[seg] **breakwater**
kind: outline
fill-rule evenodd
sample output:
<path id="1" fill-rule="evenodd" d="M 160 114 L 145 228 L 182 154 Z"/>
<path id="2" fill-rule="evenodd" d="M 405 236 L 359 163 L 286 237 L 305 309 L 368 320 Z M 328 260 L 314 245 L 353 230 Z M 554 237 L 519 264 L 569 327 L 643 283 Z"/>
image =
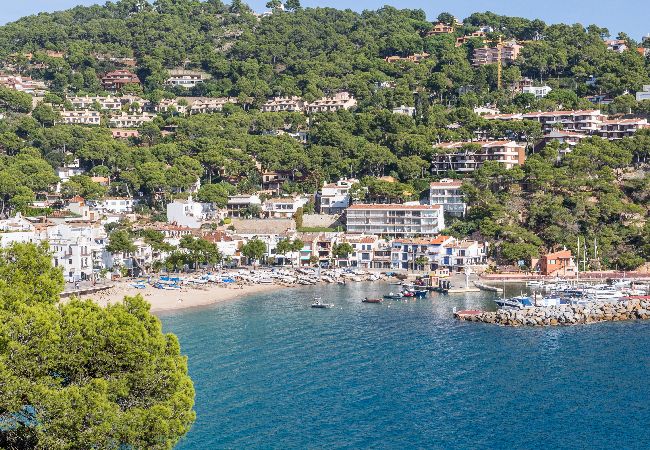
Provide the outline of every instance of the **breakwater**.
<path id="1" fill-rule="evenodd" d="M 581 305 L 564 305 L 552 307 L 534 307 L 519 309 L 500 309 L 494 312 L 476 311 L 461 311 L 454 313 L 455 317 L 463 321 L 490 323 L 505 326 L 552 326 L 586 324 L 609 321 L 644 320 L 650 319 L 650 296 L 642 299 L 630 299 L 613 303 L 592 303 Z"/>

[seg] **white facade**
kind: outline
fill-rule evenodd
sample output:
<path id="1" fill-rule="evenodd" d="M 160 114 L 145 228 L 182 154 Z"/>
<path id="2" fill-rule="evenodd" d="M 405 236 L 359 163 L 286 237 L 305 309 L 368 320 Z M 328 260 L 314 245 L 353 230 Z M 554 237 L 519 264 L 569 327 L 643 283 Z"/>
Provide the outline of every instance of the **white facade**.
<path id="1" fill-rule="evenodd" d="M 642 91 L 637 92 L 636 95 L 636 99 L 637 101 L 650 100 L 650 85 L 644 85 L 642 89 Z"/>
<path id="2" fill-rule="evenodd" d="M 99 112 L 95 111 L 88 110 L 78 111 L 70 111 L 64 110 L 60 112 L 60 123 L 65 124 L 93 125 L 100 125 L 101 121 L 101 116 Z"/>
<path id="3" fill-rule="evenodd" d="M 415 116 L 416 110 L 416 108 L 411 106 L 406 106 L 402 105 L 400 106 L 391 110 L 395 114 L 400 114 L 410 116 L 412 117 Z"/>
<path id="4" fill-rule="evenodd" d="M 98 201 L 89 201 L 89 204 L 95 209 L 101 212 L 105 212 L 117 214 L 127 214 L 133 212 L 133 207 L 139 202 L 133 198 L 121 197 L 109 197 Z"/>
<path id="5" fill-rule="evenodd" d="M 199 84 L 204 82 L 207 77 L 204 73 L 195 71 L 185 70 L 170 70 L 170 77 L 166 80 L 166 85 L 179 86 L 187 88 L 192 88 Z"/>
<path id="6" fill-rule="evenodd" d="M 137 114 L 121 113 L 122 114 L 110 117 L 109 122 L 109 126 L 115 128 L 138 128 L 145 123 L 151 122 L 156 117 L 154 114 L 146 113 Z"/>
<path id="7" fill-rule="evenodd" d="M 213 204 L 196 202 L 190 197 L 186 200 L 175 200 L 167 205 L 167 221 L 170 223 L 195 229 L 199 229 L 204 222 L 215 218 L 215 211 L 211 205 Z"/>
<path id="8" fill-rule="evenodd" d="M 525 93 L 532 94 L 537 98 L 542 98 L 547 96 L 552 90 L 553 89 L 548 86 L 543 86 L 539 87 L 533 86 L 527 86 L 522 88 L 522 92 Z"/>
<path id="9" fill-rule="evenodd" d="M 342 179 L 335 183 L 328 184 L 324 184 L 319 195 L 320 201 L 320 214 L 341 214 L 350 204 L 351 197 L 349 192 L 353 184 L 359 181 L 355 179 Z"/>
<path id="10" fill-rule="evenodd" d="M 262 206 L 265 216 L 269 218 L 290 218 L 294 216 L 299 208 L 302 207 L 308 203 L 308 199 L 304 197 L 288 197 L 286 198 L 273 198 L 265 201 Z"/>
<path id="11" fill-rule="evenodd" d="M 461 188 L 463 182 L 449 179 L 443 179 L 438 182 L 434 182 L 430 183 L 429 198 L 429 205 L 442 205 L 446 213 L 459 216 L 464 216 L 466 211 L 466 205 Z"/>
<path id="12" fill-rule="evenodd" d="M 347 209 L 347 232 L 353 234 L 371 234 L 382 236 L 402 237 L 407 236 L 426 236 L 438 234 L 444 227 L 444 220 L 443 207 L 439 205 L 415 205 L 393 204 L 355 204 Z"/>
<path id="13" fill-rule="evenodd" d="M 190 114 L 194 114 L 209 113 L 222 110 L 224 105 L 229 104 L 234 104 L 238 101 L 234 98 L 226 97 L 228 98 L 201 98 L 193 100 L 190 107 Z"/>

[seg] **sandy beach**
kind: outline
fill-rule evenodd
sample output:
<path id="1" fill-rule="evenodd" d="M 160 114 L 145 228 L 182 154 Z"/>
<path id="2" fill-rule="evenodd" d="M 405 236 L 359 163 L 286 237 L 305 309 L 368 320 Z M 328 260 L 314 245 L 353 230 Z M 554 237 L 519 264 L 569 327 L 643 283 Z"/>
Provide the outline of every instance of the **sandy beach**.
<path id="1" fill-rule="evenodd" d="M 178 290 L 162 290 L 148 286 L 144 289 L 138 289 L 131 286 L 131 282 L 117 282 L 113 288 L 88 295 L 79 296 L 83 299 L 91 299 L 103 306 L 121 301 L 126 296 L 142 295 L 145 300 L 151 304 L 151 313 L 204 306 L 237 299 L 254 294 L 289 288 L 285 286 L 272 284 L 238 285 L 226 286 L 211 284 L 196 286 L 185 286 Z"/>

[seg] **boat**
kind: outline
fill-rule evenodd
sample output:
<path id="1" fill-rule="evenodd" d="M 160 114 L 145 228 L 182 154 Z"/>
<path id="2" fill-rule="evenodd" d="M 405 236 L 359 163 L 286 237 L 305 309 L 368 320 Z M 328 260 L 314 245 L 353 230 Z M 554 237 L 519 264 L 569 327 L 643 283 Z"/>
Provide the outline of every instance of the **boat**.
<path id="1" fill-rule="evenodd" d="M 400 299 L 404 297 L 405 296 L 401 293 L 392 293 L 392 292 L 388 294 L 383 296 L 384 299 Z"/>
<path id="2" fill-rule="evenodd" d="M 415 293 L 407 290 L 408 291 L 403 291 L 402 294 L 403 297 L 415 297 Z"/>
<path id="3" fill-rule="evenodd" d="M 390 282 L 389 285 L 397 286 L 401 286 L 402 284 L 402 282 L 400 281 L 396 282 Z"/>
<path id="4" fill-rule="evenodd" d="M 313 302 L 310 307 L 314 308 L 325 309 L 333 307 L 335 305 L 331 304 L 323 303 L 321 298 L 319 297 L 314 297 Z"/>
<path id="5" fill-rule="evenodd" d="M 383 299 L 379 298 L 369 298 L 367 297 L 362 300 L 363 303 L 372 303 L 376 304 L 384 302 L 383 301 Z"/>
<path id="6" fill-rule="evenodd" d="M 536 280 L 526 281 L 526 286 L 532 288 L 539 289 L 544 287 L 544 282 L 542 281 Z"/>
<path id="7" fill-rule="evenodd" d="M 135 282 L 137 283 L 133 283 L 129 286 L 136 288 L 137 289 L 146 289 L 146 284 L 143 282 Z"/>
<path id="8" fill-rule="evenodd" d="M 534 306 L 532 298 L 527 296 L 519 296 L 517 297 L 496 299 L 495 302 L 500 308 L 506 308 L 517 309 Z"/>

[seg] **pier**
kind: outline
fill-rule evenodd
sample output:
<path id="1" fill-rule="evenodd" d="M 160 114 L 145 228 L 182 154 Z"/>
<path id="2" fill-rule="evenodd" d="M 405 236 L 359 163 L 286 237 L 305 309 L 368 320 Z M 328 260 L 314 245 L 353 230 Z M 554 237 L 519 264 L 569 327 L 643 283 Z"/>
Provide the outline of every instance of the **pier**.
<path id="1" fill-rule="evenodd" d="M 608 303 L 596 302 L 580 305 L 565 305 L 550 307 L 534 307 L 518 309 L 500 309 L 494 312 L 478 311 L 462 311 L 454 312 L 454 317 L 460 320 L 472 322 L 479 322 L 513 327 L 526 326 L 553 326 L 587 324 L 609 321 L 650 320 L 650 296 L 637 296 L 615 303 Z"/>
<path id="2" fill-rule="evenodd" d="M 498 287 L 485 284 L 477 281 L 473 281 L 474 285 L 478 288 L 477 291 L 480 290 L 488 291 L 498 293 L 503 293 L 503 289 Z"/>

